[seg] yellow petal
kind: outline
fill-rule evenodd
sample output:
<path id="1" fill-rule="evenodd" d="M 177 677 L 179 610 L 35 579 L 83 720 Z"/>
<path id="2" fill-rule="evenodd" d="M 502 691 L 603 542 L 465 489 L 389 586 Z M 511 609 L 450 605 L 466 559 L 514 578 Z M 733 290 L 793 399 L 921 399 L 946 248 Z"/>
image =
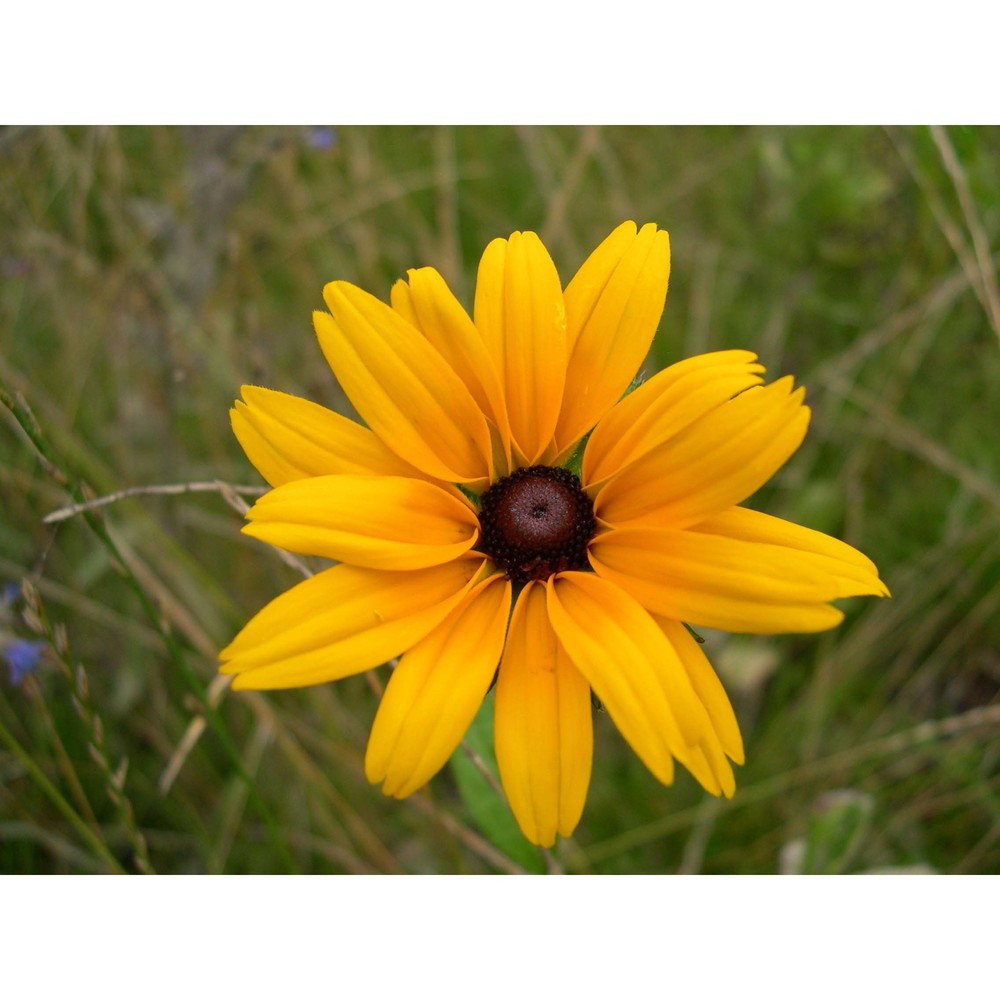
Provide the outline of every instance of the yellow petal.
<path id="1" fill-rule="evenodd" d="M 373 724 L 365 760 L 366 775 L 373 784 L 384 781 L 383 792 L 402 799 L 422 786 L 441 768 L 455 750 L 485 698 L 500 660 L 511 602 L 511 584 L 497 574 L 472 589 L 442 623 L 403 656 L 388 683 Z"/>
<path id="2" fill-rule="evenodd" d="M 509 452 L 509 434 L 502 386 L 495 364 L 479 332 L 440 274 L 432 267 L 408 270 L 408 281 L 398 281 L 391 290 L 392 308 L 419 330 L 441 355 L 463 382 L 483 412 L 499 430 Z"/>
<path id="3" fill-rule="evenodd" d="M 526 838 L 541 846 L 551 847 L 557 835 L 570 836 L 582 815 L 590 778 L 593 748 L 592 715 L 589 685 L 569 661 L 549 624 L 544 585 L 531 581 L 521 592 L 512 617 L 495 696 L 495 742 L 499 771 L 508 802 Z"/>
<path id="4" fill-rule="evenodd" d="M 347 282 L 333 282 L 324 287 L 324 298 L 333 315 L 314 312 L 314 323 L 323 353 L 357 411 L 379 438 L 401 458 L 431 475 L 449 482 L 483 483 L 490 475 L 491 444 L 486 419 L 457 374 L 423 336 L 388 306 Z"/>
<path id="5" fill-rule="evenodd" d="M 700 355 L 671 365 L 645 382 L 618 403 L 594 429 L 586 448 L 583 462 L 584 482 L 590 487 L 600 484 L 629 464 L 640 458 L 710 412 L 746 389 L 761 383 L 762 365 L 756 363 L 756 355 L 749 351 L 729 350 Z"/>
<path id="6" fill-rule="evenodd" d="M 877 567 L 865 554 L 837 538 L 786 520 L 743 507 L 733 507 L 691 526 L 689 530 L 702 534 L 779 546 L 806 561 L 816 570 L 826 573 L 835 580 L 838 597 L 858 597 L 868 594 L 878 597 L 889 597 L 889 589 L 879 578 Z"/>
<path id="7" fill-rule="evenodd" d="M 556 432 L 557 449 L 562 451 L 583 436 L 622 397 L 646 356 L 662 314 L 670 270 L 670 247 L 668 234 L 649 223 L 636 234 L 635 222 L 626 222 L 613 231 L 581 267 L 565 290 L 567 337 L 570 352 L 564 398 Z"/>
<path id="8" fill-rule="evenodd" d="M 736 788 L 734 772 L 714 733 L 710 733 L 703 742 L 692 753 L 693 764 L 688 765 L 689 769 L 707 791 L 716 796 L 723 795 L 727 798 L 732 798 Z"/>
<path id="9" fill-rule="evenodd" d="M 744 750 L 739 726 L 730 702 L 722 684 L 699 644 L 682 623 L 653 615 L 653 619 L 661 629 L 679 657 L 697 695 L 704 706 L 724 752 L 738 764 L 744 764 Z"/>
<path id="10" fill-rule="evenodd" d="M 690 531 L 640 527 L 611 530 L 593 539 L 589 552 L 590 562 L 599 575 L 623 588 L 653 614 L 694 625 L 736 632 L 767 633 L 820 631 L 838 625 L 844 614 L 826 602 L 859 590 L 845 585 L 842 578 L 830 572 L 826 559 L 796 550 Z"/>
<path id="11" fill-rule="evenodd" d="M 475 323 L 501 377 L 510 429 L 515 444 L 526 465 L 534 464 L 550 444 L 563 398 L 567 362 L 565 310 L 558 272 L 536 233 L 513 233 L 509 240 L 498 239 L 490 243 L 481 260 L 477 280 L 474 311 Z"/>
<path id="12" fill-rule="evenodd" d="M 234 433 L 254 466 L 273 487 L 305 477 L 333 474 L 374 474 L 418 476 L 423 475 L 396 456 L 368 428 L 313 402 L 281 392 L 256 386 L 242 386 L 242 400 L 237 400 L 230 414 Z"/>
<path id="13" fill-rule="evenodd" d="M 460 599 L 484 564 L 483 558 L 470 556 L 441 566 L 407 572 L 371 570 L 340 564 L 300 583 L 265 606 L 220 654 L 223 673 L 238 674 L 234 688 L 265 689 L 297 687 L 331 681 L 370 669 L 407 650 L 439 624 Z"/>
<path id="14" fill-rule="evenodd" d="M 548 612 L 554 630 L 574 665 L 589 683 L 634 751 L 659 780 L 668 784 L 673 781 L 673 757 L 681 761 L 708 790 L 718 795 L 722 789 L 706 760 L 694 751 L 711 736 L 711 724 L 676 652 L 646 611 L 620 588 L 592 574 L 571 572 L 553 576 L 547 583 Z"/>
<path id="15" fill-rule="evenodd" d="M 341 475 L 298 480 L 272 490 L 257 501 L 247 514 L 250 523 L 243 528 L 246 534 L 289 551 L 328 558 L 370 568 L 401 570 L 418 569 L 451 561 L 470 549 L 478 538 L 478 519 L 467 501 L 430 482 L 401 477 Z"/>
<path id="16" fill-rule="evenodd" d="M 836 581 L 837 597 L 869 595 L 889 596 L 889 590 L 879 578 L 877 567 L 867 556 L 846 543 L 823 533 L 768 514 L 740 507 L 733 507 L 691 526 L 689 530 L 719 537 L 783 547 L 818 571 L 824 572 Z"/>
<path id="17" fill-rule="evenodd" d="M 595 514 L 611 526 L 651 515 L 656 524 L 683 528 L 743 501 L 764 484 L 800 446 L 808 425 L 809 411 L 802 403 L 803 389 L 792 391 L 792 378 L 786 377 L 766 387 L 755 387 L 707 413 L 673 438 L 630 465 L 613 477 L 595 498 Z"/>

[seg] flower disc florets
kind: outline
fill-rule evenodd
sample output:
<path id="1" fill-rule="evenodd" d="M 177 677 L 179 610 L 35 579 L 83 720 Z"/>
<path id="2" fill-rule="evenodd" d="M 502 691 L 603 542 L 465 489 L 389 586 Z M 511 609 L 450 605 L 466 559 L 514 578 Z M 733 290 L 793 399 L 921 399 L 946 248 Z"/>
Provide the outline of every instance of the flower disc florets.
<path id="1" fill-rule="evenodd" d="M 479 518 L 481 527 L 481 547 L 516 585 L 533 580 L 545 580 L 557 571 L 587 569 L 587 544 L 595 534 L 596 526 L 592 502 L 582 488 L 578 477 L 565 469 L 537 465 L 517 470 L 493 485 L 482 496 Z"/>

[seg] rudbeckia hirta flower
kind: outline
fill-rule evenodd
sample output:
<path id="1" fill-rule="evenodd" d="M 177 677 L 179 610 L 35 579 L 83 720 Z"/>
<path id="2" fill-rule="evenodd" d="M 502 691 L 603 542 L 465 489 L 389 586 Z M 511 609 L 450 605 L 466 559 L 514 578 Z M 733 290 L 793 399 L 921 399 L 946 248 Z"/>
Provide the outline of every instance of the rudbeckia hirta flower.
<path id="1" fill-rule="evenodd" d="M 336 561 L 261 609 L 220 655 L 237 688 L 289 688 L 337 680 L 398 658 L 378 708 L 365 757 L 366 777 L 400 799 L 422 787 L 449 760 L 495 681 L 495 749 L 504 792 L 526 838 L 545 847 L 574 831 L 584 807 L 593 761 L 592 691 L 653 775 L 670 784 L 678 761 L 712 794 L 732 796 L 743 748 L 737 721 L 720 681 L 686 626 L 764 633 L 824 630 L 842 621 L 835 599 L 887 591 L 870 559 L 830 536 L 741 506 L 799 448 L 810 414 L 789 376 L 764 386 L 763 369 L 751 351 L 727 350 L 689 358 L 631 388 L 661 318 L 671 257 L 667 232 L 629 222 L 612 231 L 564 289 L 551 258 L 534 232 L 490 242 L 480 263 L 471 319 L 433 267 L 413 270 L 392 288 L 390 305 L 343 281 L 328 283 L 314 324 L 324 355 L 364 425 L 300 398 L 248 385 L 232 411 L 233 429 L 251 461 L 272 487 L 250 510 L 244 532 L 282 549 Z"/>

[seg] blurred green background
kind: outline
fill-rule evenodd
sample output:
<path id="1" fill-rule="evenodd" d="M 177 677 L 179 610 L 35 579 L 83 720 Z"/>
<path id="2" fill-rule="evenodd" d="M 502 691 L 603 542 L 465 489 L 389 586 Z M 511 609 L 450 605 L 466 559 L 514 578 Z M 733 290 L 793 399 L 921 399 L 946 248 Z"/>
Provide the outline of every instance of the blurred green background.
<path id="1" fill-rule="evenodd" d="M 859 872 L 879 869 L 992 873 L 1000 868 L 1000 311 L 995 261 L 1000 234 L 1000 130 L 973 128 L 12 128 L 0 131 L 0 433 L 0 646 L 8 660 L 38 654 L 37 667 L 20 680 L 0 661 L 0 872 L 322 872 Z M 479 254 L 491 238 L 522 228 L 539 231 L 566 282 L 594 245 L 627 217 L 670 230 L 674 262 L 666 310 L 646 372 L 691 354 L 732 346 L 756 350 L 773 376 L 790 373 L 806 386 L 814 417 L 806 444 L 752 505 L 845 538 L 876 560 L 894 599 L 847 601 L 844 626 L 817 636 L 706 638 L 743 727 L 748 756 L 732 802 L 712 800 L 683 772 L 672 788 L 659 786 L 600 714 L 591 792 L 577 834 L 545 855 L 520 840 L 495 793 L 463 753 L 423 792 L 399 804 L 366 783 L 360 765 L 384 672 L 298 692 L 232 693 L 215 679 L 215 652 L 264 603 L 299 578 L 274 552 L 240 535 L 239 498 L 213 485 L 261 486 L 229 431 L 227 411 L 242 382 L 255 382 L 346 408 L 311 332 L 324 282 L 343 277 L 383 297 L 409 266 L 435 265 L 469 306 Z M 206 491 L 132 497 L 47 525 L 42 516 L 68 504 L 77 485 L 98 496 L 141 485 L 204 483 Z M 469 735 L 469 751 L 488 754 L 488 713 Z"/>

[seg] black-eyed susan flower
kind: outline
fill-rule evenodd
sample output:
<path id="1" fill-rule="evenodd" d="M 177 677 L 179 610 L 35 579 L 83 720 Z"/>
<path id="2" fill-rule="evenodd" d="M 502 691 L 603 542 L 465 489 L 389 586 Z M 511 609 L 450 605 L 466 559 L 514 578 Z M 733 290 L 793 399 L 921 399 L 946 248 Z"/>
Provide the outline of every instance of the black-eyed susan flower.
<path id="1" fill-rule="evenodd" d="M 416 269 L 392 288 L 390 306 L 345 281 L 328 284 L 314 322 L 323 353 L 365 425 L 288 394 L 247 386 L 232 412 L 233 429 L 251 461 L 273 488 L 251 508 L 244 532 L 280 548 L 337 562 L 266 605 L 222 652 L 223 671 L 235 674 L 235 688 L 283 688 L 324 683 L 370 669 L 399 655 L 373 723 L 365 761 L 366 776 L 401 798 L 422 787 L 452 755 L 495 680 L 495 749 L 504 790 L 524 835 L 541 846 L 572 833 L 583 811 L 592 762 L 592 692 L 600 699 L 626 740 L 658 779 L 669 784 L 680 761 L 711 794 L 734 794 L 732 763 L 744 761 L 739 727 L 721 683 L 685 624 L 743 632 L 818 631 L 841 621 L 834 599 L 887 592 L 870 560 L 845 542 L 739 505 L 778 470 L 804 439 L 810 413 L 789 376 L 764 386 L 763 368 L 749 351 L 726 350 L 680 361 L 628 392 L 657 328 L 667 291 L 670 257 L 667 232 L 629 222 L 612 231 L 564 289 L 551 258 L 534 232 L 492 241 L 481 258 L 471 319 L 434 268 Z"/>

